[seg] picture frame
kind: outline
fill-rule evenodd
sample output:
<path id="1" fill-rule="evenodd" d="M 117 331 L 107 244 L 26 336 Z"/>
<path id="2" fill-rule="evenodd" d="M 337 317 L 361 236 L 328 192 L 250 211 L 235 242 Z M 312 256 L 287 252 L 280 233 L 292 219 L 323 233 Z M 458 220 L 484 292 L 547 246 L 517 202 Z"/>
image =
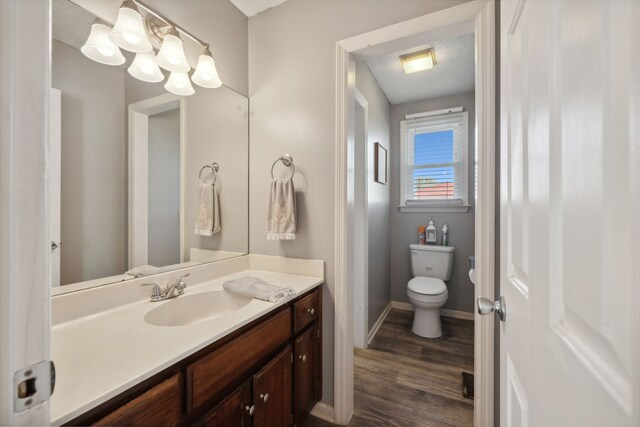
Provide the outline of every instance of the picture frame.
<path id="1" fill-rule="evenodd" d="M 381 184 L 387 184 L 388 175 L 387 160 L 387 149 L 378 142 L 374 143 L 374 181 Z"/>

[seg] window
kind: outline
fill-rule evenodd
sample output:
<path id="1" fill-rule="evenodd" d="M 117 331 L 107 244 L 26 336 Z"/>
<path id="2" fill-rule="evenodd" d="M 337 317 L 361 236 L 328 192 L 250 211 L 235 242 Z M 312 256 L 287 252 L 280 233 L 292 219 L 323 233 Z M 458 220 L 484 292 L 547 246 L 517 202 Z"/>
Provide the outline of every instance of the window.
<path id="1" fill-rule="evenodd" d="M 431 113 L 424 113 L 408 116 L 401 124 L 401 193 L 400 208 L 407 211 L 440 208 L 444 210 L 468 210 L 468 113 L 459 108 Z"/>

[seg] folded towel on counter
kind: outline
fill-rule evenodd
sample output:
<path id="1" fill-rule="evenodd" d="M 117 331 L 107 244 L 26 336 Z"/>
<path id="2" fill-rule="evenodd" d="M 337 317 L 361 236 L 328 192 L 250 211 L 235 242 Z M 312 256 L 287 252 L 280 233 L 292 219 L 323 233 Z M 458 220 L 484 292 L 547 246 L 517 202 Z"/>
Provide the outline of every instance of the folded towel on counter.
<path id="1" fill-rule="evenodd" d="M 220 205 L 219 201 L 220 187 L 217 180 L 212 184 L 201 183 L 198 204 L 197 214 L 195 223 L 194 234 L 205 236 L 210 236 L 221 231 L 220 219 Z"/>
<path id="2" fill-rule="evenodd" d="M 282 301 L 294 296 L 297 293 L 290 287 L 284 288 L 272 285 L 256 277 L 244 277 L 238 279 L 230 280 L 223 283 L 223 288 L 232 293 L 242 296 L 254 298 L 274 303 Z"/>
<path id="3" fill-rule="evenodd" d="M 287 179 L 274 179 L 271 184 L 269 204 L 267 220 L 266 234 L 267 240 L 291 240 L 295 239 L 296 227 L 296 208 L 295 191 L 292 178 Z"/>

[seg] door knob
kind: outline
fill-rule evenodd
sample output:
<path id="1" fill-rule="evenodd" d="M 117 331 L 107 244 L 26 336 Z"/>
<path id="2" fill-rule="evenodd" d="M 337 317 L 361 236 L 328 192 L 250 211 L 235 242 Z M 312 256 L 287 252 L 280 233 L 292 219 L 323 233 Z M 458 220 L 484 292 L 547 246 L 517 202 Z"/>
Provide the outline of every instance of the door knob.
<path id="1" fill-rule="evenodd" d="M 503 296 L 500 296 L 500 300 L 493 302 L 487 298 L 481 297 L 477 298 L 478 313 L 481 315 L 485 315 L 493 313 L 497 313 L 501 321 L 505 321 L 506 315 L 506 306 L 505 301 Z"/>
<path id="2" fill-rule="evenodd" d="M 307 310 L 306 310 L 309 314 L 314 315 L 315 313 L 315 309 L 313 308 L 307 308 Z"/>
<path id="3" fill-rule="evenodd" d="M 266 403 L 269 399 L 269 394 L 267 393 L 265 394 L 260 394 L 260 398 Z"/>
<path id="4" fill-rule="evenodd" d="M 245 410 L 249 413 L 250 417 L 251 416 L 254 414 L 255 410 L 255 406 L 253 405 L 249 406 L 246 406 Z"/>
<path id="5" fill-rule="evenodd" d="M 305 355 L 301 355 L 297 356 L 303 361 L 301 362 L 306 362 L 307 356 Z"/>

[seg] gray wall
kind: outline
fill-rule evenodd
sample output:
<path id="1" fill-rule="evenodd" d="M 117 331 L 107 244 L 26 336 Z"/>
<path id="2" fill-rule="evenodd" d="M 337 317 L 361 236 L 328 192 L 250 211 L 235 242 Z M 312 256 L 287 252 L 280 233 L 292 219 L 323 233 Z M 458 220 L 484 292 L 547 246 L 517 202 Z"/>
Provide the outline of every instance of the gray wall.
<path id="1" fill-rule="evenodd" d="M 150 116 L 148 124 L 149 134 L 148 157 L 148 207 L 149 211 L 148 228 L 148 264 L 156 266 L 162 266 L 180 263 L 180 225 L 179 220 L 180 198 L 180 109 L 175 109 L 166 112 Z"/>
<path id="2" fill-rule="evenodd" d="M 378 142 L 389 151 L 390 145 L 390 104 L 365 63 L 360 61 L 356 63 L 356 86 L 368 103 L 368 138 L 366 150 L 367 161 L 368 243 L 368 328 L 371 329 L 390 301 L 390 189 L 393 183 L 382 184 L 374 181 L 375 164 L 374 159 L 374 144 Z"/>
<path id="3" fill-rule="evenodd" d="M 326 284 L 323 304 L 323 401 L 333 404 L 333 351 L 334 309 L 333 298 L 334 276 L 334 225 L 335 205 L 334 201 L 335 105 L 335 44 L 339 40 L 460 4 L 464 0 L 405 0 L 392 2 L 376 0 L 291 0 L 278 7 L 268 10 L 249 19 L 249 92 L 251 100 L 250 205 L 250 247 L 252 253 L 321 259 L 326 261 Z M 266 241 L 265 224 L 269 171 L 273 160 L 286 153 L 290 153 L 295 161 L 297 173 L 294 180 L 297 190 L 299 228 L 296 240 L 288 242 Z"/>
<path id="4" fill-rule="evenodd" d="M 474 207 L 467 213 L 451 212 L 438 213 L 434 212 L 400 212 L 397 207 L 400 202 L 400 122 L 404 119 L 404 115 L 461 106 L 469 113 L 469 188 L 469 201 L 473 204 L 475 168 L 473 159 L 475 158 L 475 132 L 474 128 L 475 116 L 475 96 L 474 92 L 391 106 L 391 182 L 395 184 L 391 185 L 391 297 L 393 301 L 409 302 L 406 292 L 408 281 L 412 278 L 408 244 L 417 243 L 419 226 L 428 224 L 429 218 L 433 217 L 440 242 L 442 226 L 446 223 L 449 229 L 449 244 L 455 247 L 454 262 L 452 276 L 447 283 L 449 298 L 444 308 L 468 312 L 474 312 L 474 288 L 468 277 L 468 256 L 474 254 Z"/>
<path id="5" fill-rule="evenodd" d="M 112 231 L 126 229 L 126 216 L 122 214 L 126 208 L 126 186 L 125 137 L 123 133 L 125 114 L 124 91 L 124 73 L 121 68 L 106 66 L 89 60 L 77 50 L 53 40 L 52 45 L 52 86 L 62 91 L 62 110 L 61 239 L 61 284 L 73 283 L 122 273 L 126 268 L 126 234 Z"/>

